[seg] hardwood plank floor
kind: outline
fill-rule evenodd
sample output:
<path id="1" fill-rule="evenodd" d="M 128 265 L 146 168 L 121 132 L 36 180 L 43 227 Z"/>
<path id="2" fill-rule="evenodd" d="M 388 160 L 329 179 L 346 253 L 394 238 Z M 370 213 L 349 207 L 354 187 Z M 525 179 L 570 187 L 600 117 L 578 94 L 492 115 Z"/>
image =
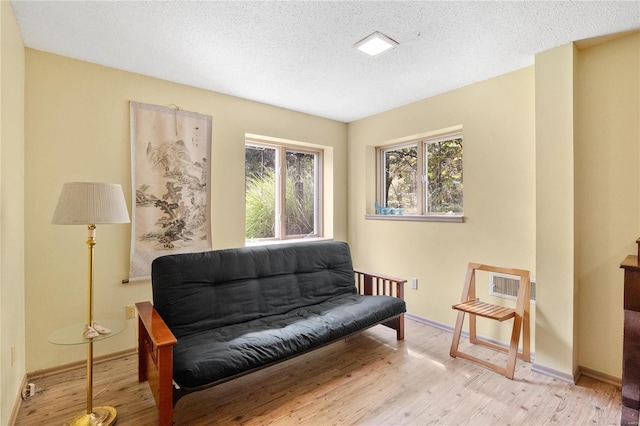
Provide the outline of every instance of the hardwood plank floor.
<path id="1" fill-rule="evenodd" d="M 394 330 L 379 325 L 359 335 L 241 378 L 182 398 L 175 407 L 175 424 L 192 426 L 241 424 L 250 425 L 425 425 L 430 424 L 521 425 L 596 425 L 619 424 L 621 405 L 620 389 L 584 376 L 574 386 L 531 371 L 531 364 L 518 361 L 513 381 L 474 363 L 448 356 L 452 334 L 411 320 L 406 320 L 406 341 L 396 342 Z M 146 383 L 137 383 L 136 355 L 130 355 L 118 359 L 100 363 L 94 367 L 94 406 L 113 405 L 118 411 L 118 425 L 155 425 L 158 419 L 155 403 Z M 15 425 L 60 425 L 86 408 L 86 389 L 85 368 L 29 379 L 44 391 L 22 403 Z M 501 362 L 505 355 L 461 342 L 461 348 L 495 362 Z"/>

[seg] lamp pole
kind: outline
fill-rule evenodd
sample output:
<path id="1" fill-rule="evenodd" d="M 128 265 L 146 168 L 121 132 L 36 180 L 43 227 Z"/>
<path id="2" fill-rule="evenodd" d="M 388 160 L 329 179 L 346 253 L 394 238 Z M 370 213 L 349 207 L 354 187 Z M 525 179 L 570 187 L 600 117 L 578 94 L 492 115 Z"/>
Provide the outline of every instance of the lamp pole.
<path id="1" fill-rule="evenodd" d="M 88 301 L 87 326 L 91 328 L 93 321 L 93 285 L 94 279 L 93 268 L 95 239 L 96 225 L 91 223 L 88 227 L 88 237 L 87 241 L 88 251 Z M 92 367 L 93 363 L 93 341 L 91 338 L 87 346 L 87 415 L 91 416 L 93 412 L 92 402 L 93 398 L 93 371 Z"/>

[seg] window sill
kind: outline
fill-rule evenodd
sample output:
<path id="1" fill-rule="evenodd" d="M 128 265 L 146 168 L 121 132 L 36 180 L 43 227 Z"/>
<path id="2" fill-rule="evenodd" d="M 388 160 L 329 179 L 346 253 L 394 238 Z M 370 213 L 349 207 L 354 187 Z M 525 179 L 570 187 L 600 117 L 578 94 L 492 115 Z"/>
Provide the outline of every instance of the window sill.
<path id="1" fill-rule="evenodd" d="M 365 214 L 365 220 L 379 220 L 402 221 L 432 222 L 464 223 L 464 215 L 451 215 L 447 214 L 443 215 L 397 215 Z"/>
<path id="2" fill-rule="evenodd" d="M 282 244 L 302 242 L 312 242 L 321 241 L 332 240 L 332 238 L 322 237 L 309 237 L 307 238 L 300 238 L 282 239 L 284 240 L 278 239 L 252 240 L 245 240 L 245 247 L 259 246 L 270 245 Z"/>

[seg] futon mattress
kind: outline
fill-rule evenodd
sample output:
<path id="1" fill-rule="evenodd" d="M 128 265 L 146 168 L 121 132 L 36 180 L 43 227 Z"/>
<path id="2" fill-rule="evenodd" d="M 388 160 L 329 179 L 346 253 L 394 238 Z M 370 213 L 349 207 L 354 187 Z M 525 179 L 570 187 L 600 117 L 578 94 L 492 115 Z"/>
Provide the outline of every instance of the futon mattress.
<path id="1" fill-rule="evenodd" d="M 212 383 L 233 377 L 321 346 L 405 312 L 405 304 L 403 300 L 387 296 L 364 296 L 356 294 L 348 294 L 331 298 L 321 303 L 295 309 L 288 312 L 194 333 L 179 339 L 174 348 L 173 373 L 175 382 L 186 390 L 207 386 Z"/>

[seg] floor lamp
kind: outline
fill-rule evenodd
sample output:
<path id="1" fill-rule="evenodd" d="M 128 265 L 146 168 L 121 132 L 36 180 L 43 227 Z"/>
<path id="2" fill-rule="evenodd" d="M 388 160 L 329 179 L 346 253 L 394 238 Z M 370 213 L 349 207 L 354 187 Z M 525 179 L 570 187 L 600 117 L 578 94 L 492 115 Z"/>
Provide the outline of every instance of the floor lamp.
<path id="1" fill-rule="evenodd" d="M 88 239 L 86 243 L 88 247 L 88 299 L 87 320 L 83 336 L 88 340 L 87 365 L 87 405 L 86 412 L 78 413 L 67 425 L 113 425 L 116 420 L 117 413 L 115 408 L 110 406 L 93 407 L 93 338 L 101 334 L 107 334 L 111 331 L 93 322 L 93 283 L 94 279 L 93 266 L 96 224 L 105 224 L 126 223 L 130 222 L 127 208 L 121 186 L 117 184 L 89 182 L 64 183 L 51 223 L 65 225 L 84 225 L 88 227 Z"/>

